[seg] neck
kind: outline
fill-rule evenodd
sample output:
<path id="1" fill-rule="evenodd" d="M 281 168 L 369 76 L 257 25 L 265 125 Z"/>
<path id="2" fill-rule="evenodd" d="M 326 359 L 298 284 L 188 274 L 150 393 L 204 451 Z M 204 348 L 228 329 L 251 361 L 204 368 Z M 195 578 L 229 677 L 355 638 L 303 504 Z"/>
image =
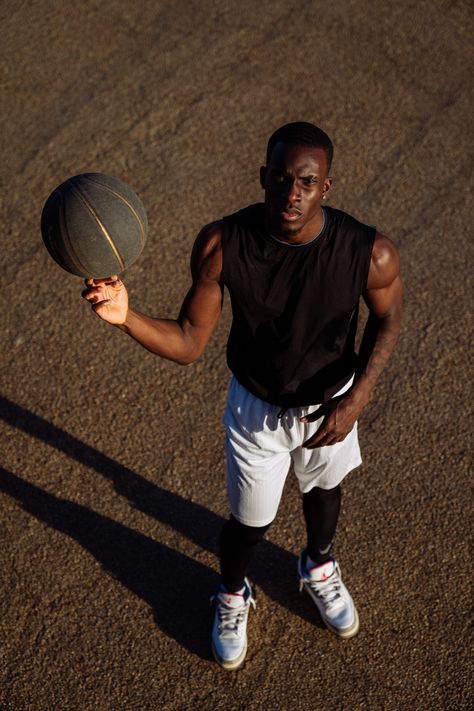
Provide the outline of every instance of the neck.
<path id="1" fill-rule="evenodd" d="M 273 228 L 270 221 L 267 216 L 265 221 L 268 232 L 281 241 L 290 244 L 304 244 L 312 241 L 320 234 L 325 222 L 324 213 L 321 206 L 320 206 L 318 211 L 311 221 L 299 229 L 293 229 L 283 230 Z"/>

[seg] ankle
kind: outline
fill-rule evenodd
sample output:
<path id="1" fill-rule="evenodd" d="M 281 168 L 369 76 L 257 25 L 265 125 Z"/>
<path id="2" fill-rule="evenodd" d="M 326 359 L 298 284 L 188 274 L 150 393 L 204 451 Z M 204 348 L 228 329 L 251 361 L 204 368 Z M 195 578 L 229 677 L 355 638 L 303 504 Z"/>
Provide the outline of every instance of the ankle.
<path id="1" fill-rule="evenodd" d="M 311 550 L 312 556 L 309 552 L 307 553 L 306 566 L 307 569 L 320 566 L 326 563 L 331 560 L 333 560 L 333 556 L 331 554 L 331 546 L 327 549 L 323 549 L 324 551 L 322 554 L 321 549 L 316 549 L 316 552 L 312 551 Z"/>
<path id="2" fill-rule="evenodd" d="M 245 585 L 243 585 L 239 588 L 235 589 L 232 587 L 227 586 L 222 582 L 221 582 L 219 587 L 219 591 L 227 594 L 238 595 L 244 595 L 245 591 Z"/>

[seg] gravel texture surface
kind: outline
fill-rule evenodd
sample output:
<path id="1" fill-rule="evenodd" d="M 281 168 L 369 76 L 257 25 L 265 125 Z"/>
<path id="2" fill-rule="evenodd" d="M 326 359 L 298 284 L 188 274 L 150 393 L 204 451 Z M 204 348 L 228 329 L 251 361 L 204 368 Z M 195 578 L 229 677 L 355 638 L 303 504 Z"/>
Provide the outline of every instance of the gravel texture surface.
<path id="1" fill-rule="evenodd" d="M 36 0 L 2 3 L 1 133 L 4 140 L 0 170 L 2 343 L 0 416 L 1 584 L 0 710 L 6 711 L 302 711 L 472 709 L 473 665 L 470 653 L 470 460 L 471 408 L 469 279 L 472 269 L 469 119 L 472 108 L 472 8 L 462 0 L 290 2 L 104 1 L 73 3 Z M 126 275 L 133 305 L 150 314 L 175 317 L 189 283 L 189 251 L 201 225 L 261 198 L 258 177 L 268 135 L 283 122 L 300 119 L 318 122 L 333 137 L 336 149 L 331 202 L 392 237 L 401 248 L 406 299 L 403 333 L 398 349 L 359 425 L 365 465 L 346 480 L 336 551 L 361 617 L 360 635 L 344 642 L 323 629 L 309 600 L 298 593 L 295 571 L 304 531 L 299 492 L 290 475 L 279 514 L 251 569 L 258 602 L 249 624 L 249 652 L 245 666 L 237 673 L 223 672 L 210 657 L 210 597 L 218 580 L 217 538 L 226 515 L 222 416 L 228 379 L 224 348 L 230 320 L 229 303 L 202 360 L 187 369 L 158 359 L 93 315 L 80 297 L 82 281 L 61 271 L 42 248 L 38 219 L 49 191 L 68 176 L 87 171 L 110 173 L 130 184 L 146 205 L 151 233 L 141 258 Z"/>

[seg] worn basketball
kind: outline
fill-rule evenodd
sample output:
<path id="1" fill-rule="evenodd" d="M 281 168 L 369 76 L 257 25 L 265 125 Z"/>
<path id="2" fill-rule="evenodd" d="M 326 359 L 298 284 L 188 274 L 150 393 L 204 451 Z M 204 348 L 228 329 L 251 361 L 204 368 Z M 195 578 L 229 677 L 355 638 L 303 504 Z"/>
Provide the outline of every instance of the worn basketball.
<path id="1" fill-rule="evenodd" d="M 120 273 L 133 264 L 140 255 L 145 243 L 147 231 L 147 219 L 145 210 L 140 200 L 130 187 L 116 178 L 100 173 L 85 173 L 70 178 L 57 187 L 48 198 L 43 209 L 41 219 L 41 230 L 44 243 L 50 255 L 66 271 L 83 277 L 104 278 Z"/>

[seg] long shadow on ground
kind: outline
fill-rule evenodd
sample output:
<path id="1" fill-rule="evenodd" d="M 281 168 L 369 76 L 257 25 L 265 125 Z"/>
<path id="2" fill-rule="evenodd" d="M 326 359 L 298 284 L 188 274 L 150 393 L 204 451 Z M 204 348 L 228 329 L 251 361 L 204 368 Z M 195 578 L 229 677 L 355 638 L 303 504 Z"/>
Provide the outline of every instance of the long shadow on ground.
<path id="1" fill-rule="evenodd" d="M 193 602 L 193 606 L 184 603 L 185 597 L 176 593 L 180 581 L 185 581 L 185 588 L 209 590 L 217 581 L 217 575 L 206 566 L 142 534 L 76 503 L 54 496 L 0 467 L 0 489 L 21 503 L 24 509 L 49 526 L 71 537 L 98 560 L 104 568 L 124 585 L 150 605 L 156 622 L 160 629 L 190 651 L 204 658 L 209 658 L 208 644 L 204 624 L 210 619 L 209 598 L 204 595 Z"/>
<path id="2" fill-rule="evenodd" d="M 116 578 L 151 606 L 158 626 L 167 634 L 194 653 L 209 659 L 208 644 L 209 596 L 217 582 L 217 576 L 210 568 L 196 561 L 85 507 L 52 495 L 5 470 L 0 470 L 0 490 L 17 499 L 25 509 L 48 525 L 74 538 L 87 550 Z M 225 519 L 206 508 L 152 483 L 61 429 L 0 395 L 0 417 L 10 425 L 37 438 L 97 472 L 112 482 L 117 493 L 125 497 L 139 510 L 176 530 L 199 546 L 217 555 L 219 533 Z M 313 607 L 298 595 L 296 583 L 296 556 L 268 541 L 262 541 L 250 571 L 253 581 L 278 603 L 312 623 L 321 626 Z M 191 610 L 179 593 L 181 588 L 203 590 L 198 610 L 194 602 Z"/>

